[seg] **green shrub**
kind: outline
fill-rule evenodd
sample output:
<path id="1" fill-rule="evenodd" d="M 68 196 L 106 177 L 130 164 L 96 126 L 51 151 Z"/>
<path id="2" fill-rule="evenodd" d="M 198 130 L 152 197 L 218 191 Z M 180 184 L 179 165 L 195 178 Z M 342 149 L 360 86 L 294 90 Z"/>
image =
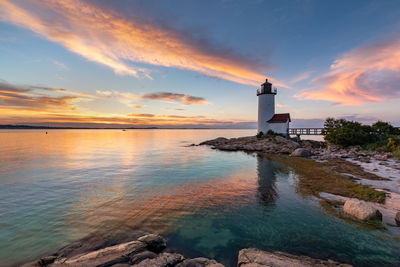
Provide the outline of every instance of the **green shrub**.
<path id="1" fill-rule="evenodd" d="M 386 122 L 379 121 L 371 125 L 371 127 L 373 132 L 381 136 L 385 136 L 387 137 L 393 135 L 400 135 L 400 129 L 397 128 L 393 126 Z"/>
<path id="2" fill-rule="evenodd" d="M 359 145 L 368 150 L 372 150 L 392 152 L 400 150 L 400 130 L 386 122 L 378 121 L 370 126 L 364 125 L 358 122 L 341 119 L 328 118 L 325 122 L 323 131 L 324 139 L 330 143 L 346 147 L 346 146 Z"/>
<path id="3" fill-rule="evenodd" d="M 284 135 L 279 133 L 276 133 L 272 130 L 268 130 L 266 134 L 262 133 L 264 132 L 260 132 L 255 136 L 260 139 L 261 138 L 272 138 L 277 136 L 281 136 L 284 137 Z"/>
<path id="4" fill-rule="evenodd" d="M 376 135 L 372 131 L 371 126 L 362 125 L 361 123 L 353 121 L 349 121 L 342 119 L 335 120 L 334 118 L 328 118 L 324 124 L 324 128 L 322 132 L 325 140 L 331 143 L 342 146 L 363 145 L 376 141 Z"/>

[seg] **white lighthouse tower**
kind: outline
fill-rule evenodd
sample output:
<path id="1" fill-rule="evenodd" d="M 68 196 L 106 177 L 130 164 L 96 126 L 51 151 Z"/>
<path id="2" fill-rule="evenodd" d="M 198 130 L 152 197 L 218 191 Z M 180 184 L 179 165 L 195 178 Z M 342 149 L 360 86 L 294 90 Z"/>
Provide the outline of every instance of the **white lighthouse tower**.
<path id="1" fill-rule="evenodd" d="M 272 87 L 272 84 L 268 82 L 268 79 L 266 79 L 265 83 L 261 84 L 261 88 L 257 89 L 258 103 L 258 132 L 266 133 L 270 130 L 276 133 L 282 134 L 286 136 L 288 135 L 289 124 L 290 120 L 290 113 L 275 114 L 275 96 L 277 93 L 277 89 Z"/>

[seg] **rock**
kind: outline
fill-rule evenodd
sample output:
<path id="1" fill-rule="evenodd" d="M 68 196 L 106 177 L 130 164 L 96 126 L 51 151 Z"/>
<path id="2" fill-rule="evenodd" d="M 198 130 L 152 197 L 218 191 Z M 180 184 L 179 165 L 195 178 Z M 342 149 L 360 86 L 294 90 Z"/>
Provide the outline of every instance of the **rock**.
<path id="1" fill-rule="evenodd" d="M 400 212 L 397 212 L 395 216 L 395 221 L 398 227 L 399 225 L 400 227 Z"/>
<path id="2" fill-rule="evenodd" d="M 130 260 L 129 262 L 132 264 L 137 264 L 146 259 L 152 259 L 157 257 L 158 256 L 156 253 L 149 251 L 145 251 L 137 253 L 132 253 L 129 255 L 127 256 L 131 259 Z"/>
<path id="3" fill-rule="evenodd" d="M 207 259 L 207 258 L 200 257 L 198 258 L 190 259 L 186 259 L 182 262 L 176 265 L 176 267 L 223 267 L 225 266 L 219 263 L 214 260 Z"/>
<path id="4" fill-rule="evenodd" d="M 50 266 L 88 266 L 86 267 L 95 266 L 108 266 L 130 260 L 126 255 L 136 252 L 144 251 L 146 244 L 139 241 L 133 241 L 121 244 L 101 249 L 87 253 L 82 255 L 78 255 L 71 258 L 59 258 Z"/>
<path id="5" fill-rule="evenodd" d="M 48 256 L 40 259 L 40 264 L 43 266 L 45 266 L 54 262 L 57 258 L 57 256 Z"/>
<path id="6" fill-rule="evenodd" d="M 367 202 L 356 199 L 350 199 L 345 202 L 345 203 L 343 208 L 344 212 L 357 218 L 361 220 L 375 219 L 382 220 L 382 214 L 376 209 L 369 204 Z"/>
<path id="7" fill-rule="evenodd" d="M 211 140 L 206 141 L 199 144 L 200 145 L 213 145 L 227 143 L 225 142 L 229 141 L 229 139 L 222 137 L 218 137 L 218 138 Z"/>
<path id="8" fill-rule="evenodd" d="M 280 153 L 285 154 L 291 154 L 292 150 L 291 149 L 287 147 L 283 147 L 282 149 L 281 147 Z"/>
<path id="9" fill-rule="evenodd" d="M 147 249 L 153 252 L 158 253 L 165 249 L 166 247 L 166 240 L 162 237 L 160 235 L 154 234 L 148 234 L 138 238 L 138 241 L 140 241 L 146 244 Z"/>
<path id="10" fill-rule="evenodd" d="M 291 155 L 291 156 L 300 157 L 307 157 L 311 156 L 311 154 L 310 150 L 303 148 L 298 148 L 292 152 Z"/>
<path id="11" fill-rule="evenodd" d="M 289 148 L 294 149 L 299 148 L 300 146 L 300 144 L 291 140 L 287 140 L 286 146 Z"/>
<path id="12" fill-rule="evenodd" d="M 112 267 L 130 267 L 131 265 L 127 263 L 119 263 L 112 265 Z"/>
<path id="13" fill-rule="evenodd" d="M 137 264 L 132 265 L 132 266 L 139 267 L 150 267 L 148 266 L 155 267 L 167 267 L 174 266 L 183 261 L 185 259 L 182 255 L 174 253 L 162 253 L 158 255 L 158 257 L 151 259 L 146 259 Z"/>
<path id="14" fill-rule="evenodd" d="M 283 142 L 287 142 L 287 139 L 281 136 L 276 136 L 275 135 L 274 140 L 279 143 Z"/>
<path id="15" fill-rule="evenodd" d="M 347 264 L 343 264 L 330 260 L 325 261 L 304 256 L 298 256 L 285 253 L 281 252 L 273 252 L 273 253 L 251 248 L 249 249 L 243 249 L 239 252 L 238 259 L 238 266 L 243 267 L 269 267 L 273 266 L 280 267 L 290 267 L 295 266 L 295 267 L 324 266 L 330 266 L 328 267 L 339 266 L 343 267 L 348 266 L 352 266 Z"/>

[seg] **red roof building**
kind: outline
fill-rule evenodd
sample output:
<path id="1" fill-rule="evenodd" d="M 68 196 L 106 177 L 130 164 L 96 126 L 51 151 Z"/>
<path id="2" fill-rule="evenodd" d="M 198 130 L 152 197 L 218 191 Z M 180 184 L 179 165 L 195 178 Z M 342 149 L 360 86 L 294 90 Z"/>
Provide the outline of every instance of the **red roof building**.
<path id="1" fill-rule="evenodd" d="M 290 115 L 289 113 L 283 113 L 281 114 L 274 114 L 274 115 L 271 119 L 266 122 L 271 123 L 286 123 L 287 121 L 291 122 Z"/>

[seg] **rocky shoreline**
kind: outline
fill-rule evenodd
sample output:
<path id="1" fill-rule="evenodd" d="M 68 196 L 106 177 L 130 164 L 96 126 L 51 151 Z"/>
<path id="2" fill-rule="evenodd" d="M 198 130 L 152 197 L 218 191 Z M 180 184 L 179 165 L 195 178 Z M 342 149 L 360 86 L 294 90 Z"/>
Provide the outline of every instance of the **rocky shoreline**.
<path id="1" fill-rule="evenodd" d="M 73 267 L 224 267 L 224 265 L 212 259 L 201 257 L 189 259 L 178 253 L 172 252 L 166 252 L 167 243 L 166 239 L 159 235 L 155 234 L 146 234 L 131 241 L 93 250 L 82 252 L 79 242 L 62 249 L 54 254 L 29 263 L 21 265 L 21 267 L 56 267 L 60 266 Z M 308 266 L 347 267 L 352 266 L 347 264 L 343 264 L 330 260 L 323 260 L 302 256 L 293 255 L 281 252 L 268 252 L 252 248 L 239 250 L 237 267 L 244 267 L 293 266 L 304 267 Z M 82 246 L 88 245 L 81 243 Z M 88 242 L 86 240 L 81 242 Z"/>
<path id="2" fill-rule="evenodd" d="M 341 148 L 321 141 L 305 140 L 298 140 L 297 138 L 287 139 L 281 136 L 275 136 L 259 138 L 255 136 L 244 137 L 227 139 L 222 137 L 200 143 L 199 145 L 204 145 L 211 146 L 211 148 L 226 151 L 243 151 L 249 153 L 257 153 L 264 156 L 273 155 L 284 155 L 292 157 L 299 157 L 308 158 L 330 167 L 332 172 L 341 176 L 345 176 L 355 184 L 359 184 L 371 187 L 375 190 L 385 193 L 386 197 L 381 203 L 377 203 L 366 201 L 359 201 L 355 198 L 326 193 L 322 191 L 315 195 L 322 200 L 326 200 L 330 203 L 335 202 L 336 209 L 354 219 L 365 221 L 371 219 L 383 220 L 390 227 L 395 227 L 394 231 L 400 234 L 399 228 L 395 226 L 400 226 L 400 159 L 396 159 L 392 157 L 391 153 L 371 151 L 364 151 L 358 146 L 346 148 Z"/>

